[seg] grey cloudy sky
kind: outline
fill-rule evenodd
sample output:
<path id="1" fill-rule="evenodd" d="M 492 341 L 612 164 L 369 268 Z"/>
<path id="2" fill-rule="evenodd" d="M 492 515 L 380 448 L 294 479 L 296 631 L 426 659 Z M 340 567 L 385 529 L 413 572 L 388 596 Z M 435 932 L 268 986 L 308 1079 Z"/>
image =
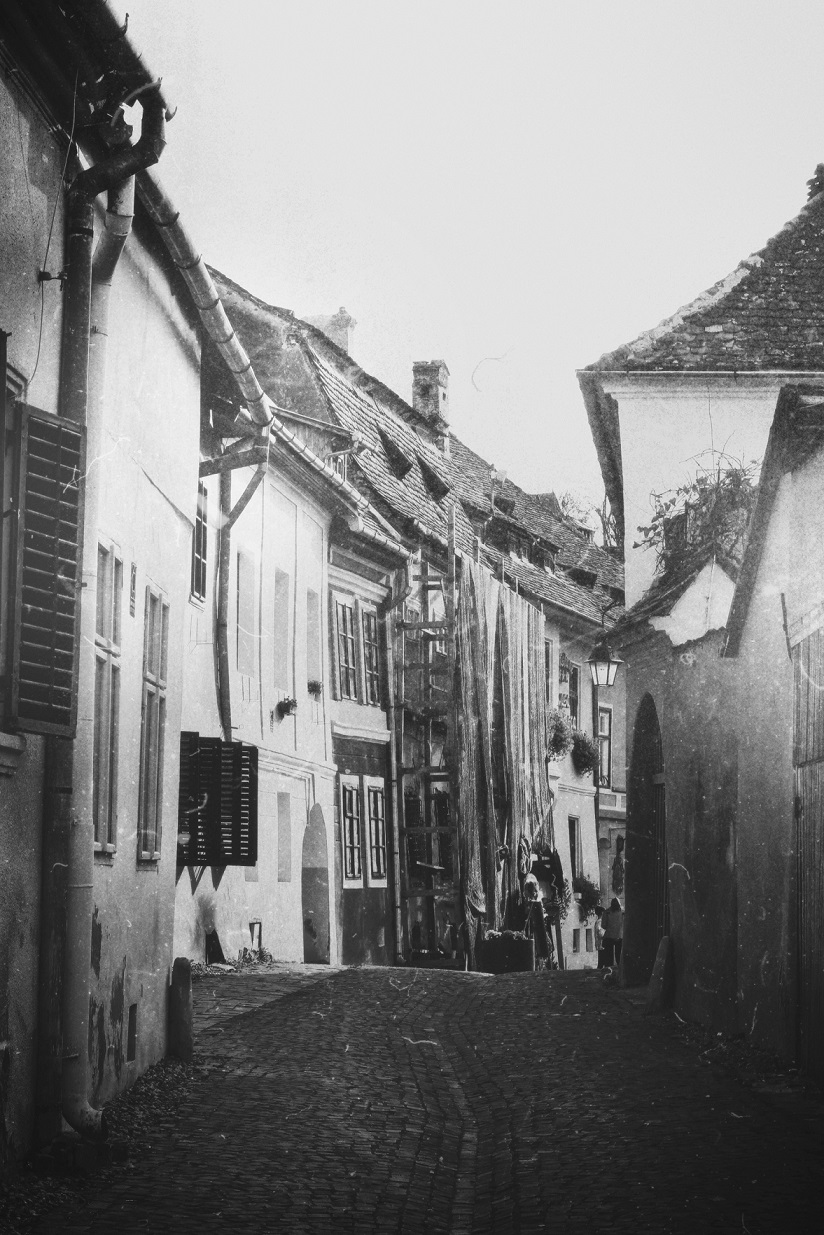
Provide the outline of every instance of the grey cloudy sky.
<path id="1" fill-rule="evenodd" d="M 574 371 L 673 312 L 767 241 L 806 201 L 806 181 L 824 155 L 824 103 L 820 83 L 824 6 L 812 0 L 691 0 L 686 4 L 622 0 L 556 3 L 551 0 L 233 0 L 115 0 L 115 9 L 130 12 L 129 34 L 178 106 L 159 173 L 209 262 L 264 299 L 306 316 L 346 307 L 358 321 L 352 352 L 361 365 L 409 398 L 412 360 L 444 358 L 449 366 L 452 422 L 458 435 L 530 491 L 574 489 L 600 497 L 600 478 Z"/>

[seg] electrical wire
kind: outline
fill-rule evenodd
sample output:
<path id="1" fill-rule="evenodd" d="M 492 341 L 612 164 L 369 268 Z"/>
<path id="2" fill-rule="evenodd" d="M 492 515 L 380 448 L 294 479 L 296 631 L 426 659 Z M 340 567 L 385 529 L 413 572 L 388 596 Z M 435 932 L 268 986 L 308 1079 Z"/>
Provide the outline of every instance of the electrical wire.
<path id="1" fill-rule="evenodd" d="M 73 94 L 72 121 L 68 145 L 59 183 L 64 184 L 69 160 L 73 146 L 76 127 L 77 113 L 77 89 L 79 74 L 79 68 L 76 72 Z M 32 385 L 39 365 L 41 352 L 44 317 L 44 283 L 41 278 L 40 287 L 40 315 L 37 351 L 34 367 L 27 384 Z M 60 200 L 60 191 L 56 195 L 55 202 L 48 233 L 46 249 L 40 270 L 44 272 L 48 269 L 48 259 L 57 210 Z"/>

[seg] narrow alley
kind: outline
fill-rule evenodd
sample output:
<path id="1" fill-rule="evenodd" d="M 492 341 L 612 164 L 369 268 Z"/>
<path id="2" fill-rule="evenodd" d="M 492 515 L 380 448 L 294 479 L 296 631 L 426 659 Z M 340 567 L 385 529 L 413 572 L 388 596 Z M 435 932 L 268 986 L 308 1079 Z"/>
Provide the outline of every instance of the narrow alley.
<path id="1" fill-rule="evenodd" d="M 38 1232 L 399 1232 L 744 1232 L 750 1235 L 815 1229 L 812 1207 L 822 1185 L 822 1107 L 779 1077 L 748 1087 L 710 1063 L 700 1045 L 686 1038 L 675 1016 L 644 1017 L 644 992 L 609 988 L 597 972 L 490 975 L 416 969 L 334 969 L 305 966 L 265 974 L 207 977 L 194 983 L 196 1057 L 204 1066 L 173 1120 L 166 1120 L 145 1152 L 73 1212 L 55 1211 L 39 1221 Z"/>

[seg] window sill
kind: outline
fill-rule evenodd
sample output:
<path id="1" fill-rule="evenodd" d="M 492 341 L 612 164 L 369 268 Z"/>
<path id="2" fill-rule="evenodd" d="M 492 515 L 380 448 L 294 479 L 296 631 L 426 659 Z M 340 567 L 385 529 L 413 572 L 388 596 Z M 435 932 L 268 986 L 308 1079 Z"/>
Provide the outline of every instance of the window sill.
<path id="1" fill-rule="evenodd" d="M 17 771 L 20 760 L 27 747 L 27 740 L 25 735 L 0 732 L 0 776 L 11 776 Z"/>
<path id="2" fill-rule="evenodd" d="M 103 845 L 98 842 L 95 842 L 94 849 L 94 856 L 98 859 L 112 859 L 116 851 L 116 846 L 113 844 L 107 844 Z"/>

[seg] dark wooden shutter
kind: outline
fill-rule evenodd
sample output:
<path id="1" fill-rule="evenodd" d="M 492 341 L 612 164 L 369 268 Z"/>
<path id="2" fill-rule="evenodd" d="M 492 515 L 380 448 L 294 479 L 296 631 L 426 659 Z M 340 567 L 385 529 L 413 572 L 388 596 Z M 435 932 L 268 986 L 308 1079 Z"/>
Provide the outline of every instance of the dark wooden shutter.
<path id="1" fill-rule="evenodd" d="M 76 723 L 82 540 L 82 478 L 84 471 L 84 430 L 74 423 L 27 406 L 19 405 L 20 458 L 15 573 L 15 598 L 12 646 L 11 721 L 20 731 L 74 736 Z"/>
<path id="2" fill-rule="evenodd" d="M 224 742 L 217 738 L 201 737 L 198 733 L 184 732 L 181 736 L 181 761 L 178 830 L 181 838 L 182 860 L 190 865 L 221 865 L 254 866 L 257 860 L 257 778 L 258 748 L 239 742 Z"/>

